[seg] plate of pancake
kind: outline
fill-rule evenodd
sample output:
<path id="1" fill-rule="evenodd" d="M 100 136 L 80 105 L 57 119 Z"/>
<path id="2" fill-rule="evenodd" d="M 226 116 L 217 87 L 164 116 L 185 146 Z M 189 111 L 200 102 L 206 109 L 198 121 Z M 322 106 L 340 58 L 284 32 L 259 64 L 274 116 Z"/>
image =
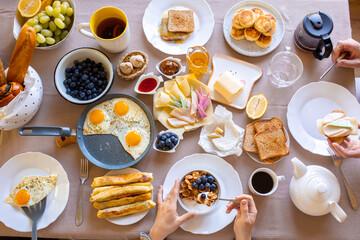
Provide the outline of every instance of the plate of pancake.
<path id="1" fill-rule="evenodd" d="M 208 3 L 204 0 L 199 0 L 195 1 L 191 0 L 169 0 L 165 1 L 161 0 L 152 0 L 146 9 L 143 18 L 143 30 L 148 41 L 156 48 L 162 52 L 172 55 L 181 55 L 186 54 L 188 48 L 195 46 L 202 46 L 208 41 L 212 34 L 215 22 L 213 13 Z"/>
<path id="2" fill-rule="evenodd" d="M 285 29 L 283 19 L 279 12 L 272 6 L 264 2 L 258 1 L 250 1 L 241 2 L 232 6 L 225 16 L 223 24 L 223 30 L 224 36 L 228 44 L 236 51 L 241 54 L 254 57 L 266 55 L 274 50 L 280 43 L 283 38 Z"/>

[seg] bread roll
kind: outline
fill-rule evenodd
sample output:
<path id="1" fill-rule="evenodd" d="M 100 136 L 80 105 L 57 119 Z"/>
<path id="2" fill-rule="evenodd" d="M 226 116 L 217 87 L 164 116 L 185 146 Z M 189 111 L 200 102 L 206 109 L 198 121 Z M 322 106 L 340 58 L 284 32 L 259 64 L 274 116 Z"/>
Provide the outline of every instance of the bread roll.
<path id="1" fill-rule="evenodd" d="M 103 202 L 94 202 L 93 205 L 96 209 L 101 210 L 108 208 L 120 206 L 142 201 L 149 200 L 152 198 L 152 194 L 150 193 L 144 193 L 146 194 L 141 194 L 139 195 L 121 198 Z"/>
<path id="2" fill-rule="evenodd" d="M 153 187 L 141 186 L 126 186 L 124 187 L 118 187 L 109 189 L 102 192 L 93 196 L 91 196 L 90 201 L 93 202 L 97 201 L 100 202 L 107 201 L 120 198 L 125 197 L 142 194 L 145 193 L 153 191 Z"/>
<path id="3" fill-rule="evenodd" d="M 100 187 L 94 188 L 92 193 L 91 196 L 93 196 L 100 193 L 106 191 L 104 190 L 112 189 L 120 187 L 125 187 L 125 185 L 121 185 L 117 186 L 112 186 Z M 147 182 L 143 183 L 134 183 L 126 185 L 127 186 L 145 186 L 150 187 L 152 186 L 150 182 Z"/>
<path id="4" fill-rule="evenodd" d="M 128 215 L 138 212 L 145 211 L 149 209 L 153 208 L 157 205 L 151 200 L 146 200 L 148 201 L 138 202 L 122 206 L 104 209 L 105 210 L 99 210 L 97 214 L 98 219 L 99 218 L 112 217 L 116 217 Z"/>
<path id="5" fill-rule="evenodd" d="M 122 185 L 130 183 L 141 182 L 149 182 L 153 180 L 153 178 L 152 173 L 142 172 L 139 172 L 131 174 L 116 176 L 106 176 L 98 177 L 94 178 L 93 182 L 91 186 L 93 187 L 97 187 L 115 185 Z"/>

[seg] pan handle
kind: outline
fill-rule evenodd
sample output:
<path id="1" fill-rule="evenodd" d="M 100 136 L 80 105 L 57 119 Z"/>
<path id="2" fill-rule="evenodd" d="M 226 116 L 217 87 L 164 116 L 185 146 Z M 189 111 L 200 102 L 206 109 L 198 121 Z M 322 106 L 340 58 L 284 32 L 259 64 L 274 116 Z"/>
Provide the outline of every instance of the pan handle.
<path id="1" fill-rule="evenodd" d="M 67 136 L 71 136 L 71 128 L 67 127 L 47 126 L 25 126 L 19 128 L 19 134 L 23 136 Z"/>

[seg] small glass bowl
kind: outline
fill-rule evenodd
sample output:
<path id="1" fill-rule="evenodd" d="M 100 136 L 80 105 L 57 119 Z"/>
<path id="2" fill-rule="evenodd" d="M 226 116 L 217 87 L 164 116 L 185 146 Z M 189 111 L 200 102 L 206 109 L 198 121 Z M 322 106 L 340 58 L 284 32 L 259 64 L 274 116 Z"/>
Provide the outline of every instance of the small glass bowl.
<path id="1" fill-rule="evenodd" d="M 184 66 L 181 64 L 181 60 L 177 58 L 169 57 L 166 58 L 156 64 L 156 68 L 159 73 L 165 77 L 169 79 L 171 79 L 176 76 L 186 71 L 186 66 Z M 175 62 L 179 65 L 179 69 L 178 72 L 172 75 L 167 75 L 163 73 L 160 69 L 160 64 L 165 61 L 167 60 L 170 60 Z"/>
<path id="2" fill-rule="evenodd" d="M 157 151 L 167 153 L 174 153 L 176 149 L 180 142 L 183 138 L 182 134 L 179 134 L 174 132 L 170 130 L 165 130 L 167 131 L 163 131 L 159 132 L 159 134 L 172 133 L 176 134 L 178 138 L 178 141 L 174 148 L 170 150 L 166 151 L 156 148 L 156 143 L 158 139 L 157 136 L 153 144 L 153 149 L 155 149 Z"/>

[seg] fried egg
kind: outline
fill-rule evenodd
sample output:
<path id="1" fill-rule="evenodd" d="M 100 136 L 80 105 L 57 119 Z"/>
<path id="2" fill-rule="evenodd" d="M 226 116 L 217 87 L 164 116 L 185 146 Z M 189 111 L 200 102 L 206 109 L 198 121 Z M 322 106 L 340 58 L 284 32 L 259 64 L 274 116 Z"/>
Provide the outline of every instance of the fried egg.
<path id="1" fill-rule="evenodd" d="M 18 184 L 11 192 L 5 200 L 5 202 L 9 204 L 14 206 L 18 206 L 22 207 L 25 206 L 29 207 L 38 203 L 47 196 L 49 195 L 54 188 L 56 184 L 57 176 L 53 175 L 47 177 L 39 176 L 34 176 L 30 175 L 23 178 Z"/>
<path id="2" fill-rule="evenodd" d="M 114 117 L 115 119 L 119 118 L 121 120 L 115 122 L 123 122 L 134 123 L 139 122 L 143 119 L 147 117 L 144 112 L 140 106 L 130 99 L 126 98 L 117 98 L 112 100 L 112 105 Z"/>
<path id="3" fill-rule="evenodd" d="M 119 133 L 118 137 L 122 145 L 127 152 L 135 159 L 136 159 L 143 154 L 149 144 L 150 140 L 150 131 L 149 126 L 144 126 L 145 128 L 136 127 L 130 128 L 124 128 L 119 131 Z"/>
<path id="4" fill-rule="evenodd" d="M 83 133 L 86 135 L 91 134 L 105 134 L 110 133 L 111 117 L 108 110 L 105 108 L 108 108 L 108 103 L 104 102 L 104 103 L 98 105 L 91 109 L 87 114 L 84 125 L 83 129 Z"/>

